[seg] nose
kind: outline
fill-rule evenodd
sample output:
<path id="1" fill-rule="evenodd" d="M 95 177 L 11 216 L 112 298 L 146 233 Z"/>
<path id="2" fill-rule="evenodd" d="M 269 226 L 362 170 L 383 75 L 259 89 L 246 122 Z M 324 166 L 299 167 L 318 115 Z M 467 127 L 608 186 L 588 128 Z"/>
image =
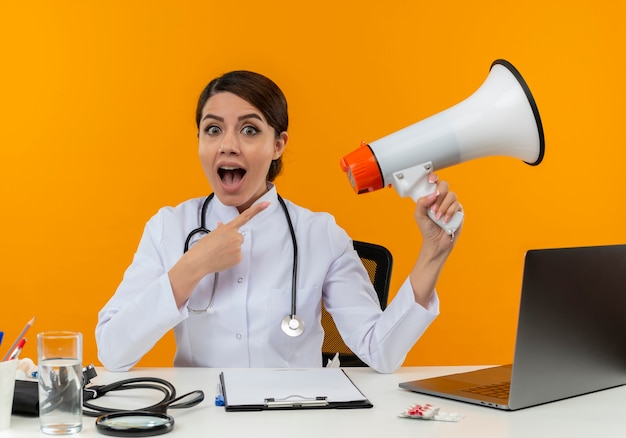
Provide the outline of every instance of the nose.
<path id="1" fill-rule="evenodd" d="M 219 150 L 220 153 L 225 154 L 238 154 L 239 152 L 238 142 L 237 138 L 236 133 L 232 132 L 227 132 L 223 135 L 221 144 Z"/>

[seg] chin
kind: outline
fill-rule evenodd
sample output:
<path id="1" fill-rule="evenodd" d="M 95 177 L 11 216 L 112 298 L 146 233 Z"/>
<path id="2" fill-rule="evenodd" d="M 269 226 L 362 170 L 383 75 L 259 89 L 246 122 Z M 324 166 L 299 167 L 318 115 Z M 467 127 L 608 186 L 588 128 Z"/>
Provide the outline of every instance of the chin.
<path id="1" fill-rule="evenodd" d="M 241 206 L 248 206 L 252 204 L 251 197 L 240 193 L 229 193 L 222 190 L 216 190 L 215 193 L 216 195 L 224 205 L 235 207 L 241 210 Z"/>

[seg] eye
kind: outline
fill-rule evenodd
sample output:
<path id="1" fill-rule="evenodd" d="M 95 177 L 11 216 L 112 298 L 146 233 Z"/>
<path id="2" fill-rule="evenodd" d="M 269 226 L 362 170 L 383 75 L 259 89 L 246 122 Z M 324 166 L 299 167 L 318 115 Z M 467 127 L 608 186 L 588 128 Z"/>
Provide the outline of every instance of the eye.
<path id="1" fill-rule="evenodd" d="M 204 132 L 207 134 L 212 136 L 215 135 L 219 134 L 221 131 L 221 130 L 218 126 L 214 125 L 209 125 L 205 127 Z"/>
<path id="2" fill-rule="evenodd" d="M 253 136 L 257 134 L 258 134 L 259 130 L 254 126 L 250 125 L 247 125 L 243 127 L 241 133 L 247 136 Z"/>

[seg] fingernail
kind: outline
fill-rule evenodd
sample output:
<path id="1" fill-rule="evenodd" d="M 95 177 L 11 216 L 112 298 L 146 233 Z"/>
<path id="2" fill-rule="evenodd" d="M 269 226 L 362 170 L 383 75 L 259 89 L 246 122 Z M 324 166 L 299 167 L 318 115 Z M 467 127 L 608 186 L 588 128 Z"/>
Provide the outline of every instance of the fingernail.
<path id="1" fill-rule="evenodd" d="M 429 199 L 430 201 L 434 201 L 439 195 L 440 194 L 439 191 L 436 191 L 429 195 Z M 436 204 L 433 204 L 430 209 L 432 213 L 436 213 L 438 208 Z"/>

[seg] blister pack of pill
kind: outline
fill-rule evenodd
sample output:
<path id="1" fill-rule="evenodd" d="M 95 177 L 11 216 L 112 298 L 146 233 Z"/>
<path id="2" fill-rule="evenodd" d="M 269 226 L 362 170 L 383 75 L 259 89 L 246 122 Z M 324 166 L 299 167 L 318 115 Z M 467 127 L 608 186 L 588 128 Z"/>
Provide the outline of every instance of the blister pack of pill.
<path id="1" fill-rule="evenodd" d="M 412 405 L 406 410 L 400 414 L 400 417 L 425 420 L 431 420 L 453 422 L 458 422 L 464 417 L 462 414 L 454 412 L 446 412 L 439 410 L 441 409 L 430 404 L 419 405 L 419 404 Z"/>

